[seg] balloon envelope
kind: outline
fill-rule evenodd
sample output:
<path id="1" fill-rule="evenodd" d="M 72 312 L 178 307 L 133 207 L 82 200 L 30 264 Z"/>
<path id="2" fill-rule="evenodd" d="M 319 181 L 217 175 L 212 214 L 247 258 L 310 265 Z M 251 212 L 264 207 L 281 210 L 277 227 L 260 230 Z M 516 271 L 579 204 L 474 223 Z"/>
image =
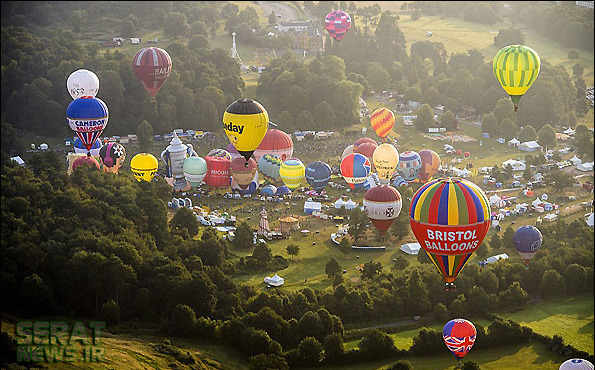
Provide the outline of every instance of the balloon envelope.
<path id="1" fill-rule="evenodd" d="M 277 184 L 279 181 L 279 171 L 283 162 L 279 156 L 274 154 L 265 154 L 261 156 L 258 162 L 258 168 L 264 177 L 269 183 L 273 184 Z"/>
<path id="2" fill-rule="evenodd" d="M 231 172 L 231 176 L 238 186 L 243 190 L 247 188 L 253 180 L 258 171 L 256 163 L 253 158 L 250 158 L 247 163 L 243 157 L 238 157 L 232 161 L 230 166 Z"/>
<path id="3" fill-rule="evenodd" d="M 372 222 L 382 235 L 386 232 L 393 222 L 395 218 L 399 216 L 402 206 L 401 194 L 394 188 L 388 185 L 380 185 L 371 188 L 367 191 L 364 197 L 363 204 L 365 212 Z"/>
<path id="4" fill-rule="evenodd" d="M 371 125 L 374 130 L 378 136 L 382 138 L 386 138 L 389 134 L 393 128 L 395 123 L 395 117 L 393 113 L 390 109 L 384 108 L 378 108 L 371 114 L 370 119 Z"/>
<path id="5" fill-rule="evenodd" d="M 226 187 L 230 186 L 230 169 L 231 161 L 226 158 L 222 157 L 212 157 L 208 156 L 204 159 L 207 163 L 207 173 L 204 179 L 205 184 L 209 186 L 216 187 Z"/>
<path id="6" fill-rule="evenodd" d="M 430 180 L 435 174 L 437 172 L 440 165 L 440 157 L 434 150 L 425 149 L 418 152 L 421 159 L 422 165 L 418 176 L 422 182 L 426 182 Z"/>
<path id="7" fill-rule="evenodd" d="M 118 143 L 110 142 L 99 149 L 99 156 L 104 166 L 105 173 L 106 172 L 118 173 L 119 169 L 122 165 L 124 161 L 126 156 L 126 152 L 124 146 Z"/>
<path id="8" fill-rule="evenodd" d="M 305 177 L 309 185 L 318 193 L 320 193 L 328 183 L 330 179 L 331 175 L 331 169 L 329 165 L 322 161 L 318 161 L 309 163 L 305 170 Z"/>
<path id="9" fill-rule="evenodd" d="M 95 142 L 99 137 L 107 125 L 109 116 L 108 108 L 102 100 L 94 97 L 83 97 L 73 100 L 69 105 L 66 113 L 69 126 L 78 136 L 87 150 L 90 151 Z"/>
<path id="10" fill-rule="evenodd" d="M 293 190 L 299 188 L 305 176 L 305 167 L 299 159 L 295 158 L 290 158 L 284 162 L 281 166 L 279 173 L 282 180 L 285 185 L 288 189 Z"/>
<path id="11" fill-rule="evenodd" d="M 371 164 L 369 159 L 363 155 L 358 153 L 352 153 L 345 157 L 341 162 L 340 168 L 341 174 L 352 190 L 354 190 L 362 187 L 371 170 Z"/>
<path id="12" fill-rule="evenodd" d="M 366 143 L 361 143 L 361 144 L 354 148 L 354 153 L 358 153 L 363 155 L 367 157 L 373 165 L 373 154 L 377 147 L 377 145 L 374 141 L 374 143 L 368 142 L 364 142 Z"/>
<path id="13" fill-rule="evenodd" d="M 499 50 L 495 56 L 493 62 L 493 72 L 503 88 L 513 101 L 516 111 L 521 98 L 531 86 L 539 74 L 541 61 L 538 54 L 532 48 L 522 45 L 509 45 Z"/>
<path id="14" fill-rule="evenodd" d="M 358 139 L 354 142 L 353 147 L 354 151 L 356 150 L 359 145 L 366 143 L 371 143 L 377 145 L 376 141 L 371 138 L 367 137 L 363 137 L 359 139 Z"/>
<path id="15" fill-rule="evenodd" d="M 254 159 L 258 162 L 263 155 L 268 154 L 274 154 L 280 157 L 282 162 L 292 157 L 294 148 L 291 136 L 281 130 L 273 129 L 268 129 L 264 137 L 253 154 Z"/>
<path id="16" fill-rule="evenodd" d="M 192 156 L 185 159 L 183 165 L 183 170 L 185 178 L 192 187 L 198 187 L 204 179 L 208 170 L 207 163 L 204 159 L 198 156 Z"/>
<path id="17" fill-rule="evenodd" d="M 231 143 L 229 143 L 225 150 L 230 154 L 230 160 L 232 161 L 236 158 L 242 157 L 243 158 Z"/>
<path id="18" fill-rule="evenodd" d="M 391 144 L 387 143 L 383 143 L 376 148 L 373 153 L 373 163 L 381 183 L 388 184 L 391 177 L 399 161 L 399 154 L 396 148 Z"/>
<path id="19" fill-rule="evenodd" d="M 341 156 L 341 159 L 343 159 L 350 154 L 352 154 L 354 151 L 354 144 L 347 146 L 344 150 Z"/>
<path id="20" fill-rule="evenodd" d="M 232 158 L 231 154 L 226 150 L 222 149 L 211 149 L 213 150 L 209 151 L 206 157 L 222 158 L 226 158 L 227 160 L 231 162 Z"/>
<path id="21" fill-rule="evenodd" d="M 400 153 L 399 162 L 396 169 L 400 176 L 405 180 L 409 182 L 415 180 L 419 174 L 421 170 L 422 166 L 422 161 L 421 157 L 417 152 L 413 151 L 407 151 Z"/>
<path id="22" fill-rule="evenodd" d="M 589 361 L 584 359 L 577 358 L 573 358 L 573 359 L 566 360 L 565 362 L 560 365 L 559 370 L 592 370 L 595 368 L 593 364 Z"/>
<path id="23" fill-rule="evenodd" d="M 157 172 L 158 168 L 158 161 L 156 157 L 151 154 L 147 153 L 137 153 L 132 159 L 130 164 L 131 170 L 138 182 L 145 181 L 150 182 L 153 178 Z"/>
<path id="24" fill-rule="evenodd" d="M 452 283 L 458 274 L 482 242 L 490 227 L 490 208 L 488 200 L 482 190 L 476 185 L 464 179 L 449 178 L 432 180 L 419 188 L 412 198 L 410 209 L 410 224 L 416 238 L 442 276 L 445 283 Z"/>
<path id="25" fill-rule="evenodd" d="M 477 333 L 475 326 L 470 321 L 463 319 L 452 319 L 443 327 L 443 338 L 446 345 L 457 359 L 464 358 L 474 345 Z"/>
<path id="26" fill-rule="evenodd" d="M 157 47 L 150 47 L 139 50 L 133 58 L 133 70 L 138 80 L 139 79 L 153 100 L 171 73 L 172 65 L 171 58 L 165 50 Z"/>
<path id="27" fill-rule="evenodd" d="M 270 196 L 274 196 L 276 194 L 277 190 L 277 188 L 273 185 L 270 184 L 265 186 L 261 189 L 261 194 Z"/>
<path id="28" fill-rule="evenodd" d="M 100 165 L 99 163 L 94 157 L 90 156 L 85 156 L 79 158 L 75 160 L 72 166 L 73 171 L 79 167 L 86 166 L 94 167 L 98 169 L 100 169 Z"/>
<path id="29" fill-rule="evenodd" d="M 223 116 L 223 124 L 224 130 L 231 143 L 234 145 L 237 150 L 247 161 L 258 147 L 264 138 L 267 132 L 269 119 L 266 109 L 259 103 L 251 99 L 240 99 L 229 105 L 226 109 Z"/>
<path id="30" fill-rule="evenodd" d="M 89 96 L 94 97 L 97 95 L 99 88 L 99 79 L 95 73 L 86 69 L 80 69 L 70 74 L 67 80 L 67 89 L 72 98 L 75 99 L 84 96 Z"/>
<path id="31" fill-rule="evenodd" d="M 80 138 L 77 137 L 74 142 L 74 149 L 75 153 L 87 153 L 88 151 L 83 143 Z M 98 138 L 92 146 L 90 152 L 92 157 L 93 156 L 99 156 L 100 149 L 102 148 L 101 140 L 99 139 Z"/>
<path id="32" fill-rule="evenodd" d="M 349 14 L 341 10 L 334 10 L 327 14 L 325 18 L 325 29 L 328 31 L 330 36 L 339 42 L 343 38 L 351 26 L 351 18 Z"/>
<path id="33" fill-rule="evenodd" d="M 527 266 L 528 266 L 531 260 L 540 248 L 542 243 L 542 235 L 540 231 L 535 227 L 531 225 L 522 226 L 516 230 L 513 236 L 513 240 L 517 251 L 519 255 L 524 261 Z"/>

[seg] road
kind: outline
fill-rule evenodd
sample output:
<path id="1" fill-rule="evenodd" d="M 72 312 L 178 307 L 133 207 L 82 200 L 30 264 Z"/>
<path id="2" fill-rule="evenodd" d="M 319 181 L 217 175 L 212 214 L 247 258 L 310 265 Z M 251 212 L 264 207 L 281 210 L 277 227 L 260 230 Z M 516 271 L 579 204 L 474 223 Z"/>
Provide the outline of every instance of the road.
<path id="1" fill-rule="evenodd" d="M 277 16 L 277 21 L 284 20 L 282 21 L 297 20 L 298 18 L 298 13 L 296 9 L 289 5 L 282 3 L 278 2 L 262 1 L 258 1 L 258 5 L 263 9 L 264 15 L 267 18 L 273 11 Z"/>

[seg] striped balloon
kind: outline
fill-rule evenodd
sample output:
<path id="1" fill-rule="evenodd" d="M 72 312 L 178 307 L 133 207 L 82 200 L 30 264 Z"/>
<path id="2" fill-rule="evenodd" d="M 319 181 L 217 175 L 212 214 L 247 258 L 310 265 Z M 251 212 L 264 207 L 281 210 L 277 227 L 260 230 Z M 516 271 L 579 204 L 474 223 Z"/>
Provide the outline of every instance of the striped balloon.
<path id="1" fill-rule="evenodd" d="M 466 356 L 473 346 L 475 342 L 477 334 L 476 328 L 470 321 L 463 319 L 452 319 L 443 327 L 443 338 L 447 347 L 458 360 Z"/>
<path id="2" fill-rule="evenodd" d="M 417 152 L 413 151 L 405 151 L 399 154 L 399 161 L 397 165 L 396 170 L 401 177 L 406 181 L 410 182 L 416 179 L 420 172 L 422 168 L 422 161 L 421 157 Z"/>
<path id="3" fill-rule="evenodd" d="M 378 136 L 385 139 L 393 128 L 395 123 L 395 117 L 393 113 L 390 109 L 384 108 L 378 108 L 371 114 L 370 119 L 371 125 L 374 130 Z"/>
<path id="4" fill-rule="evenodd" d="M 440 163 L 440 157 L 434 150 L 425 149 L 418 152 L 422 161 L 422 166 L 420 170 L 419 177 L 422 182 L 426 182 L 430 180 L 438 170 Z"/>
<path id="5" fill-rule="evenodd" d="M 230 162 L 232 161 L 232 157 L 230 153 L 226 150 L 222 149 L 211 149 L 213 150 L 209 151 L 206 157 L 223 158 L 227 158 Z"/>
<path id="6" fill-rule="evenodd" d="M 380 232 L 383 236 L 393 222 L 400 214 L 402 206 L 401 195 L 394 187 L 387 185 L 379 185 L 369 189 L 364 196 L 363 204 L 365 212 L 375 226 Z"/>
<path id="7" fill-rule="evenodd" d="M 322 191 L 329 181 L 331 176 L 331 169 L 329 165 L 322 161 L 316 161 L 308 164 L 305 170 L 305 177 L 309 185 L 318 193 L 322 192 Z"/>
<path id="8" fill-rule="evenodd" d="M 493 60 L 493 70 L 494 74 L 507 94 L 511 97 L 515 107 L 515 112 L 518 108 L 518 104 L 523 94 L 526 93 L 538 76 L 540 69 L 540 59 L 538 54 L 531 48 L 523 45 L 511 45 L 505 47 L 498 51 Z"/>
<path id="9" fill-rule="evenodd" d="M 337 10 L 329 12 L 325 18 L 325 28 L 329 33 L 331 37 L 338 41 L 342 39 L 350 28 L 351 26 L 351 18 L 349 14 L 341 10 Z"/>
<path id="10" fill-rule="evenodd" d="M 358 153 L 352 153 L 345 157 L 341 162 L 340 169 L 342 175 L 352 190 L 355 190 L 363 187 L 363 185 L 371 170 L 371 165 L 370 160 L 363 155 Z"/>
<path id="11" fill-rule="evenodd" d="M 305 176 L 305 166 L 299 159 L 295 158 L 290 158 L 283 163 L 279 171 L 280 176 L 283 182 L 290 190 L 294 190 L 299 188 Z"/>
<path id="12" fill-rule="evenodd" d="M 279 171 L 283 162 L 279 156 L 274 154 L 263 154 L 258 161 L 258 168 L 265 179 L 267 181 L 272 184 L 279 184 Z"/>
<path id="13" fill-rule="evenodd" d="M 453 283 L 458 274 L 482 242 L 489 229 L 490 223 L 490 209 L 489 202 L 483 191 L 476 185 L 466 180 L 455 178 L 432 180 L 419 188 L 412 198 L 410 209 L 410 224 L 415 236 L 441 274 L 445 283 Z"/>
<path id="14" fill-rule="evenodd" d="M 171 73 L 172 67 L 172 63 L 171 58 L 165 50 L 157 47 L 149 47 L 141 49 L 137 52 L 133 59 L 133 70 L 136 76 L 141 82 L 153 100 Z"/>

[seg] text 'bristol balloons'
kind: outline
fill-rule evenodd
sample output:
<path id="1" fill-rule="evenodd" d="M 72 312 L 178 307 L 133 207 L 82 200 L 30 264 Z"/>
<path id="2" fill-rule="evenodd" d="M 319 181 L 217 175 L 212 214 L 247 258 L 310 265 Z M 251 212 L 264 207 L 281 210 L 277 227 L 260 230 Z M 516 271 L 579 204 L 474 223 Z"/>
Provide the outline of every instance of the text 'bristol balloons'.
<path id="1" fill-rule="evenodd" d="M 539 74 L 541 61 L 538 54 L 532 48 L 522 45 L 509 45 L 498 51 L 493 60 L 493 72 L 503 88 L 511 98 L 516 112 L 518 109 L 518 104 L 521 98 L 531 86 Z"/>
<path id="2" fill-rule="evenodd" d="M 371 125 L 374 130 L 378 136 L 382 138 L 386 138 L 389 134 L 393 128 L 395 123 L 395 117 L 393 113 L 390 109 L 384 108 L 378 108 L 371 114 L 370 119 Z"/>
<path id="3" fill-rule="evenodd" d="M 345 157 L 341 162 L 340 168 L 341 174 L 352 190 L 358 189 L 362 187 L 371 170 L 371 165 L 370 160 L 363 155 L 358 153 L 352 153 Z"/>
<path id="4" fill-rule="evenodd" d="M 87 150 L 87 154 L 90 155 L 90 151 L 94 144 L 101 134 L 107 125 L 109 116 L 108 108 L 102 100 L 94 97 L 83 97 L 73 100 L 69 105 L 66 113 L 69 126 L 78 136 Z"/>
<path id="5" fill-rule="evenodd" d="M 490 208 L 488 200 L 482 190 L 476 185 L 464 179 L 449 178 L 447 179 L 437 179 L 429 182 L 419 188 L 412 198 L 410 209 L 410 224 L 416 238 L 442 276 L 446 283 L 445 290 L 454 289 L 453 281 L 482 242 L 490 227 Z"/>
<path id="6" fill-rule="evenodd" d="M 420 172 L 422 167 L 422 160 L 420 156 L 417 152 L 413 151 L 406 151 L 399 154 L 399 162 L 396 168 L 396 170 L 403 179 L 410 182 L 416 179 Z"/>
<path id="7" fill-rule="evenodd" d="M 280 157 L 282 162 L 292 157 L 293 153 L 293 142 L 290 135 L 280 130 L 274 129 L 268 129 L 264 137 L 253 154 L 254 159 L 258 162 L 261 157 L 266 154 L 274 154 Z"/>
<path id="8" fill-rule="evenodd" d="M 139 79 L 153 100 L 171 73 L 172 65 L 171 58 L 165 50 L 157 47 L 150 47 L 139 50 L 133 58 L 133 70 L 138 80 Z"/>
<path id="9" fill-rule="evenodd" d="M 158 161 L 156 157 L 149 153 L 137 153 L 132 159 L 130 164 L 131 170 L 137 181 L 145 181 L 149 182 L 153 179 L 157 172 L 158 168 Z"/>
<path id="10" fill-rule="evenodd" d="M 305 170 L 305 177 L 308 183 L 317 193 L 321 193 L 324 188 L 328 183 L 330 179 L 331 175 L 331 169 L 329 165 L 322 161 L 316 161 L 308 164 Z"/>
<path id="11" fill-rule="evenodd" d="M 208 156 L 204 159 L 207 163 L 207 173 L 204 179 L 205 184 L 212 187 L 226 187 L 230 186 L 230 169 L 231 161 L 226 158 L 220 157 L 212 157 Z"/>
<path id="12" fill-rule="evenodd" d="M 331 37 L 338 41 L 342 39 L 350 28 L 351 26 L 351 18 L 349 14 L 341 10 L 335 10 L 327 14 L 325 18 L 325 27 Z"/>
<path id="13" fill-rule="evenodd" d="M 96 74 L 86 69 L 80 69 L 70 74 L 67 80 L 67 89 L 73 100 L 74 99 L 85 96 L 95 97 L 97 95 L 99 88 L 99 80 Z"/>
<path id="14" fill-rule="evenodd" d="M 559 370 L 591 370 L 595 369 L 594 365 L 589 361 L 584 359 L 577 358 L 573 358 L 573 359 L 566 360 L 565 362 L 560 365 Z"/>
<path id="15" fill-rule="evenodd" d="M 524 261 L 526 266 L 528 266 L 531 260 L 540 248 L 542 243 L 542 234 L 538 229 L 531 225 L 522 226 L 516 230 L 513 236 L 513 240 L 517 251 L 519 255 Z"/>
<path id="16" fill-rule="evenodd" d="M 399 161 L 399 154 L 396 148 L 391 144 L 387 143 L 383 143 L 376 148 L 373 154 L 373 163 L 379 178 L 380 182 L 384 184 L 388 184 L 393 173 Z"/>
<path id="17" fill-rule="evenodd" d="M 247 163 L 243 157 L 238 157 L 232 161 L 230 166 L 231 172 L 231 176 L 242 190 L 245 190 L 250 184 L 258 171 L 256 163 L 254 159 L 250 158 Z"/>
<path id="18" fill-rule="evenodd" d="M 440 157 L 434 150 L 425 149 L 418 152 L 422 162 L 422 166 L 419 173 L 419 178 L 422 182 L 426 182 L 430 180 L 438 170 L 440 163 Z"/>
<path id="19" fill-rule="evenodd" d="M 288 189 L 293 190 L 299 188 L 305 176 L 305 167 L 299 159 L 295 158 L 290 158 L 283 163 L 279 171 L 280 177 L 285 185 Z"/>
<path id="20" fill-rule="evenodd" d="M 363 204 L 365 212 L 377 229 L 380 231 L 381 235 L 384 235 L 395 219 L 400 213 L 402 206 L 401 194 L 394 188 L 388 185 L 380 185 L 371 188 L 367 191 L 364 197 Z"/>
<path id="21" fill-rule="evenodd" d="M 101 158 L 104 168 L 103 166 L 104 172 L 117 173 L 122 165 L 126 157 L 126 152 L 124 146 L 118 143 L 110 142 L 99 149 L 99 157 Z"/>
<path id="22" fill-rule="evenodd" d="M 185 159 L 183 165 L 183 171 L 186 179 L 192 188 L 197 188 L 201 184 L 205 177 L 207 172 L 207 165 L 206 160 L 198 156 L 192 156 Z"/>
<path id="23" fill-rule="evenodd" d="M 466 356 L 473 346 L 475 342 L 477 333 L 475 326 L 470 321 L 463 319 L 452 319 L 443 327 L 443 338 L 446 345 L 457 359 L 457 361 Z"/>
<path id="24" fill-rule="evenodd" d="M 279 171 L 283 162 L 279 156 L 274 154 L 265 154 L 261 156 L 258 162 L 258 168 L 262 174 L 266 181 L 272 184 L 279 184 Z"/>
<path id="25" fill-rule="evenodd" d="M 258 147 L 264 138 L 267 132 L 269 119 L 266 109 L 259 103 L 251 99 L 240 99 L 229 105 L 226 109 L 223 116 L 223 124 L 224 130 L 228 138 L 238 151 L 247 161 Z"/>

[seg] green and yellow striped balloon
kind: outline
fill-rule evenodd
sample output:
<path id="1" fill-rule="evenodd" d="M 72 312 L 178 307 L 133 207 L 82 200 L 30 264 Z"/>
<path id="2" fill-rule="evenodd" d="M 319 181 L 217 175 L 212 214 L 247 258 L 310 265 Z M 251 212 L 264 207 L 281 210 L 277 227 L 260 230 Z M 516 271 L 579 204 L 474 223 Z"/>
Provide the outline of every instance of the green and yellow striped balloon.
<path id="1" fill-rule="evenodd" d="M 519 102 L 522 96 L 531 86 L 538 76 L 540 69 L 540 59 L 538 54 L 532 49 L 523 45 L 512 45 L 502 48 L 495 56 L 493 62 L 493 72 L 503 88 L 511 98 L 514 104 L 515 111 L 517 111 Z"/>

